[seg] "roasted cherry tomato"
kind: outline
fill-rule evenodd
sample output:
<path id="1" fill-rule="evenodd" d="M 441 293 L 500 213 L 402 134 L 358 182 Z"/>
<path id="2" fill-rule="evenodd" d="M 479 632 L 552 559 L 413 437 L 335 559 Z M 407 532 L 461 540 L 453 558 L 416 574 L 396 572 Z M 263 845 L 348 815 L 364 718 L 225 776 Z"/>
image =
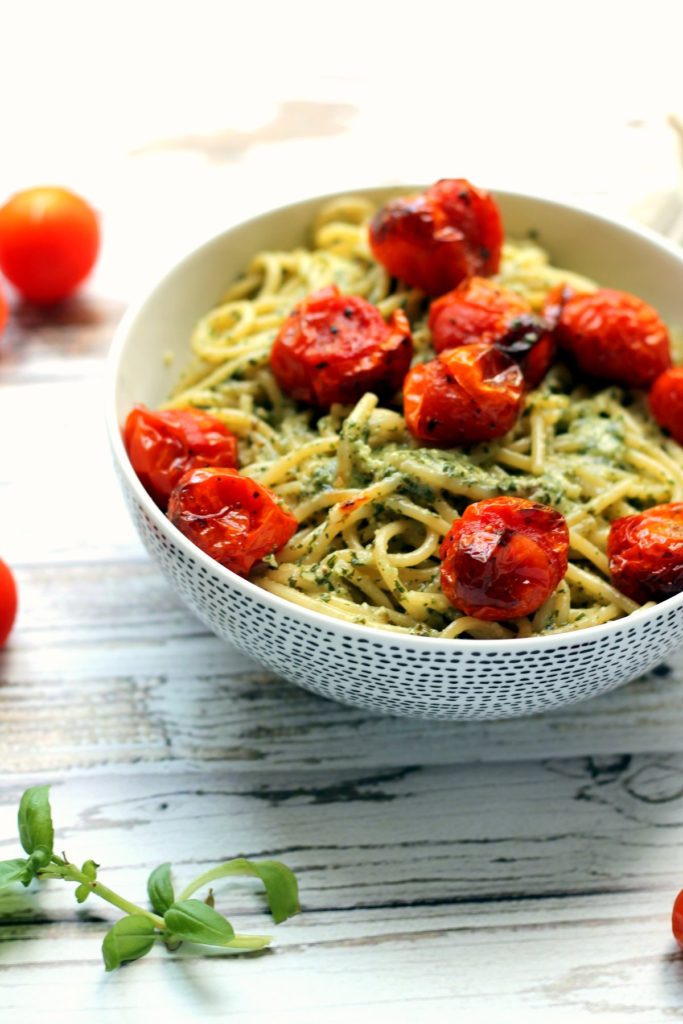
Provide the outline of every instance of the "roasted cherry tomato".
<path id="1" fill-rule="evenodd" d="M 666 429 L 679 444 L 683 445 L 683 367 L 675 367 L 666 370 L 656 379 L 650 391 L 649 398 L 650 408 L 654 417 L 660 426 Z"/>
<path id="2" fill-rule="evenodd" d="M 642 513 L 617 519 L 611 523 L 607 549 L 610 571 L 614 585 L 626 595 L 639 603 L 666 598 L 683 591 L 683 501 L 654 507 Z"/>
<path id="3" fill-rule="evenodd" d="M 0 210 L 0 269 L 24 297 L 38 304 L 49 304 L 65 298 L 77 288 L 90 272 L 97 258 L 100 238 L 97 216 L 86 201 L 66 189 L 54 187 L 39 187 L 20 192 L 12 197 Z"/>
<path id="4" fill-rule="evenodd" d="M 421 194 L 393 200 L 377 212 L 370 225 L 370 245 L 375 258 L 386 268 L 390 275 L 430 295 L 440 295 L 452 289 L 466 277 L 477 275 L 488 276 L 498 271 L 503 238 L 502 220 L 496 203 L 488 193 L 475 187 L 464 179 L 442 179 Z"/>
<path id="5" fill-rule="evenodd" d="M 12 573 L 6 563 L 0 560 L 0 648 L 3 647 L 13 626 L 16 616 L 18 601 L 16 584 Z"/>
<path id="6" fill-rule="evenodd" d="M 677 896 L 673 905 L 672 918 L 672 929 L 674 937 L 679 946 L 683 947 L 683 889 Z"/>
<path id="7" fill-rule="evenodd" d="M 468 615 L 487 620 L 508 620 L 531 614 L 552 594 L 566 573 L 569 543 L 569 531 L 564 517 L 551 507 L 518 498 L 499 497 L 483 500 L 467 507 L 461 519 L 455 522 L 441 545 L 441 588 L 451 604 Z"/>
<path id="8" fill-rule="evenodd" d="M 607 289 L 601 289 L 593 293 L 572 295 L 563 305 L 560 311 L 556 334 L 560 346 L 569 351 L 581 370 L 588 375 L 628 387 L 647 388 L 671 363 L 668 331 L 654 309 L 638 298 L 628 293 Z"/>
<path id="9" fill-rule="evenodd" d="M 371 390 L 385 397 L 391 397 L 400 387 L 412 359 L 412 340 L 409 322 L 401 310 L 395 311 L 387 324 L 377 308 L 363 298 L 342 295 L 336 286 L 328 286 L 307 298 L 294 309 L 282 326 L 271 351 L 270 365 L 282 389 L 295 399 L 326 408 L 336 403 L 355 403 L 366 391 Z"/>
<path id="10" fill-rule="evenodd" d="M 521 410 L 524 390 L 524 379 L 521 371 L 513 360 L 489 344 L 479 343 L 446 350 L 433 360 L 414 366 L 405 379 L 403 390 L 405 419 L 408 429 L 418 440 L 439 445 L 463 445 L 500 437 L 512 428 Z"/>
<path id="11" fill-rule="evenodd" d="M 208 468 L 192 470 L 184 476 L 171 494 L 168 510 L 168 517 L 180 531 L 202 550 L 221 564 L 242 576 L 246 576 L 257 561 L 282 547 L 296 532 L 298 524 L 292 513 L 281 505 L 273 493 L 267 488 L 233 470 Z"/>
<path id="12" fill-rule="evenodd" d="M 162 509 L 166 509 L 171 492 L 184 474 L 193 468 L 216 467 L 234 468 L 237 464 L 237 442 L 235 437 L 221 421 L 205 412 L 193 408 L 152 411 L 141 405 L 134 408 L 128 416 L 124 429 L 124 441 L 132 466 L 148 493 Z"/>
<path id="13" fill-rule="evenodd" d="M 536 387 L 544 377 L 553 361 L 554 345 L 550 324 L 533 314 L 532 308 L 526 299 L 486 278 L 474 277 L 465 280 L 456 289 L 431 302 L 429 322 L 433 345 L 437 352 L 462 345 L 480 342 L 494 343 L 519 363 L 529 387 Z"/>

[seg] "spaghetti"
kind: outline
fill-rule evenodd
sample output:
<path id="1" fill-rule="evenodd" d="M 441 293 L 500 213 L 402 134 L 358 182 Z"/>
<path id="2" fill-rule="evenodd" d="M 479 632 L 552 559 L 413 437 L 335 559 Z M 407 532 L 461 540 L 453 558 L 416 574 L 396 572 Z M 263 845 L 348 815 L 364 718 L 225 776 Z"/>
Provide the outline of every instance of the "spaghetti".
<path id="1" fill-rule="evenodd" d="M 199 321 L 191 338 L 194 358 L 165 407 L 191 406 L 207 410 L 238 435 L 241 472 L 272 489 L 295 514 L 300 528 L 288 544 L 254 570 L 251 580 L 271 593 L 334 617 L 386 629 L 444 638 L 524 637 L 585 628 L 627 615 L 639 607 L 610 583 L 606 551 L 610 520 L 657 504 L 683 499 L 683 450 L 663 435 L 647 413 L 643 397 L 611 386 L 595 393 L 575 381 L 567 366 L 555 365 L 539 388 L 529 393 L 518 424 L 501 439 L 460 449 L 425 448 L 408 435 L 400 408 L 379 404 L 375 395 L 367 392 L 353 408 L 333 405 L 328 414 L 300 407 L 280 391 L 268 363 L 271 346 L 286 315 L 307 295 L 332 283 L 375 304 L 386 318 L 400 306 L 411 321 L 416 361 L 432 358 L 425 297 L 417 291 L 401 290 L 369 253 L 366 225 L 375 208 L 363 198 L 347 197 L 326 205 L 315 222 L 311 248 L 257 254 L 217 307 Z M 471 501 L 499 495 L 516 495 L 554 506 L 566 517 L 570 532 L 570 564 L 565 579 L 534 615 L 505 624 L 469 618 L 450 605 L 440 590 L 439 545 L 453 522 Z M 579 275 L 551 266 L 545 252 L 532 241 L 505 243 L 498 282 L 524 296 L 538 311 L 550 289 L 562 281 L 586 292 L 597 287 Z"/>

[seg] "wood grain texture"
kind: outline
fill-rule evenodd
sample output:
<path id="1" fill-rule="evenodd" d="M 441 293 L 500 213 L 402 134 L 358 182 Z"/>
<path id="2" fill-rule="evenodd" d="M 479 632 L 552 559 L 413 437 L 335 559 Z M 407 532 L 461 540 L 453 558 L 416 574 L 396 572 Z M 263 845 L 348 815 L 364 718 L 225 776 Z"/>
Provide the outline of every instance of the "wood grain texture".
<path id="1" fill-rule="evenodd" d="M 15 807 L 26 784 L 51 782 L 59 845 L 75 860 L 91 856 L 102 863 L 102 878 L 133 898 L 143 899 L 146 875 L 157 863 L 170 858 L 180 879 L 236 854 L 281 857 L 299 873 L 304 913 L 276 929 L 273 951 L 241 958 L 156 950 L 146 961 L 105 977 L 98 949 L 112 909 L 92 901 L 79 908 L 64 884 L 0 893 L 0 1014 L 3 1024 L 37 1020 L 144 1023 L 153 1011 L 173 1021 L 229 1019 L 245 1024 L 447 1021 L 559 1023 L 594 1020 L 616 1024 L 683 1019 L 683 963 L 669 936 L 670 902 L 683 881 L 683 652 L 646 678 L 595 701 L 529 720 L 456 724 L 387 719 L 324 701 L 278 679 L 213 637 L 189 614 L 146 558 L 125 514 L 110 465 L 101 418 L 102 353 L 120 310 L 115 303 L 91 301 L 53 321 L 21 310 L 0 368 L 0 436 L 8 439 L 22 422 L 30 447 L 4 445 L 0 462 L 1 554 L 17 568 L 22 611 L 10 644 L 0 657 L 0 858 L 15 856 Z M 256 884 L 241 882 L 219 890 L 219 900 L 242 930 L 267 931 L 267 918 Z"/>

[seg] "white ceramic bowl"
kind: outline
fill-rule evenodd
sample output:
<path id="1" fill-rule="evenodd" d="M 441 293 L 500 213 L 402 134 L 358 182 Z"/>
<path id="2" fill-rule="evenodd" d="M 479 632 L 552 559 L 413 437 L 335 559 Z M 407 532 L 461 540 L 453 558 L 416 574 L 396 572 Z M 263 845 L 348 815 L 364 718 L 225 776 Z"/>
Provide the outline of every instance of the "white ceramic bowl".
<path id="1" fill-rule="evenodd" d="M 276 210 L 217 235 L 173 268 L 140 304 L 128 311 L 114 339 L 108 370 L 107 416 L 112 449 L 125 498 L 141 538 L 172 586 L 211 630 L 284 677 L 325 697 L 391 714 L 448 719 L 500 718 L 532 713 L 585 699 L 625 683 L 657 664 L 683 639 L 683 593 L 643 612 L 587 630 L 533 639 L 490 641 L 422 638 L 346 623 L 289 603 L 226 570 L 189 542 L 154 505 L 131 469 L 119 430 L 130 408 L 139 401 L 153 407 L 164 399 L 189 356 L 188 340 L 194 323 L 217 302 L 225 287 L 259 249 L 292 247 L 305 240 L 315 213 L 328 195 Z M 593 277 L 602 284 L 632 291 L 653 304 L 668 322 L 683 325 L 683 252 L 653 234 L 567 205 L 518 194 L 496 192 L 508 235 L 524 237 L 533 229 L 556 263 Z M 380 202 L 398 190 L 367 189 L 364 193 Z M 163 357 L 169 350 L 176 355 L 170 367 Z"/>

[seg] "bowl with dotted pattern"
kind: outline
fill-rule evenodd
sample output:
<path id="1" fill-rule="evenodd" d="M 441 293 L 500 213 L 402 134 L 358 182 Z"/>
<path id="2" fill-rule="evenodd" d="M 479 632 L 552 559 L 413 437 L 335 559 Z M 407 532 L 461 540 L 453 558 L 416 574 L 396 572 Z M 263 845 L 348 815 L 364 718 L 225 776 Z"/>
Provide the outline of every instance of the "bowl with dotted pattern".
<path id="1" fill-rule="evenodd" d="M 217 235 L 177 264 L 125 315 L 113 343 L 107 371 L 107 422 L 116 470 L 129 511 L 143 543 L 172 587 L 210 630 L 279 675 L 326 698 L 388 714 L 439 719 L 494 719 L 531 714 L 593 697 L 621 685 L 652 668 L 683 641 L 683 594 L 621 619 L 581 631 L 531 638 L 489 641 L 412 636 L 341 621 L 291 603 L 230 572 L 189 542 L 151 501 L 132 469 L 121 438 L 121 426 L 134 403 L 155 406 L 164 400 L 189 357 L 189 338 L 193 327 L 259 249 L 291 248 L 304 242 L 317 209 L 332 196 L 321 196 L 272 211 Z M 493 190 L 502 210 L 508 236 L 525 237 L 534 232 L 555 262 L 594 278 L 605 286 L 634 292 L 655 306 L 669 323 L 683 326 L 683 251 L 652 233 L 566 204 L 516 193 Z M 398 190 L 362 189 L 363 193 L 379 203 Z"/>

